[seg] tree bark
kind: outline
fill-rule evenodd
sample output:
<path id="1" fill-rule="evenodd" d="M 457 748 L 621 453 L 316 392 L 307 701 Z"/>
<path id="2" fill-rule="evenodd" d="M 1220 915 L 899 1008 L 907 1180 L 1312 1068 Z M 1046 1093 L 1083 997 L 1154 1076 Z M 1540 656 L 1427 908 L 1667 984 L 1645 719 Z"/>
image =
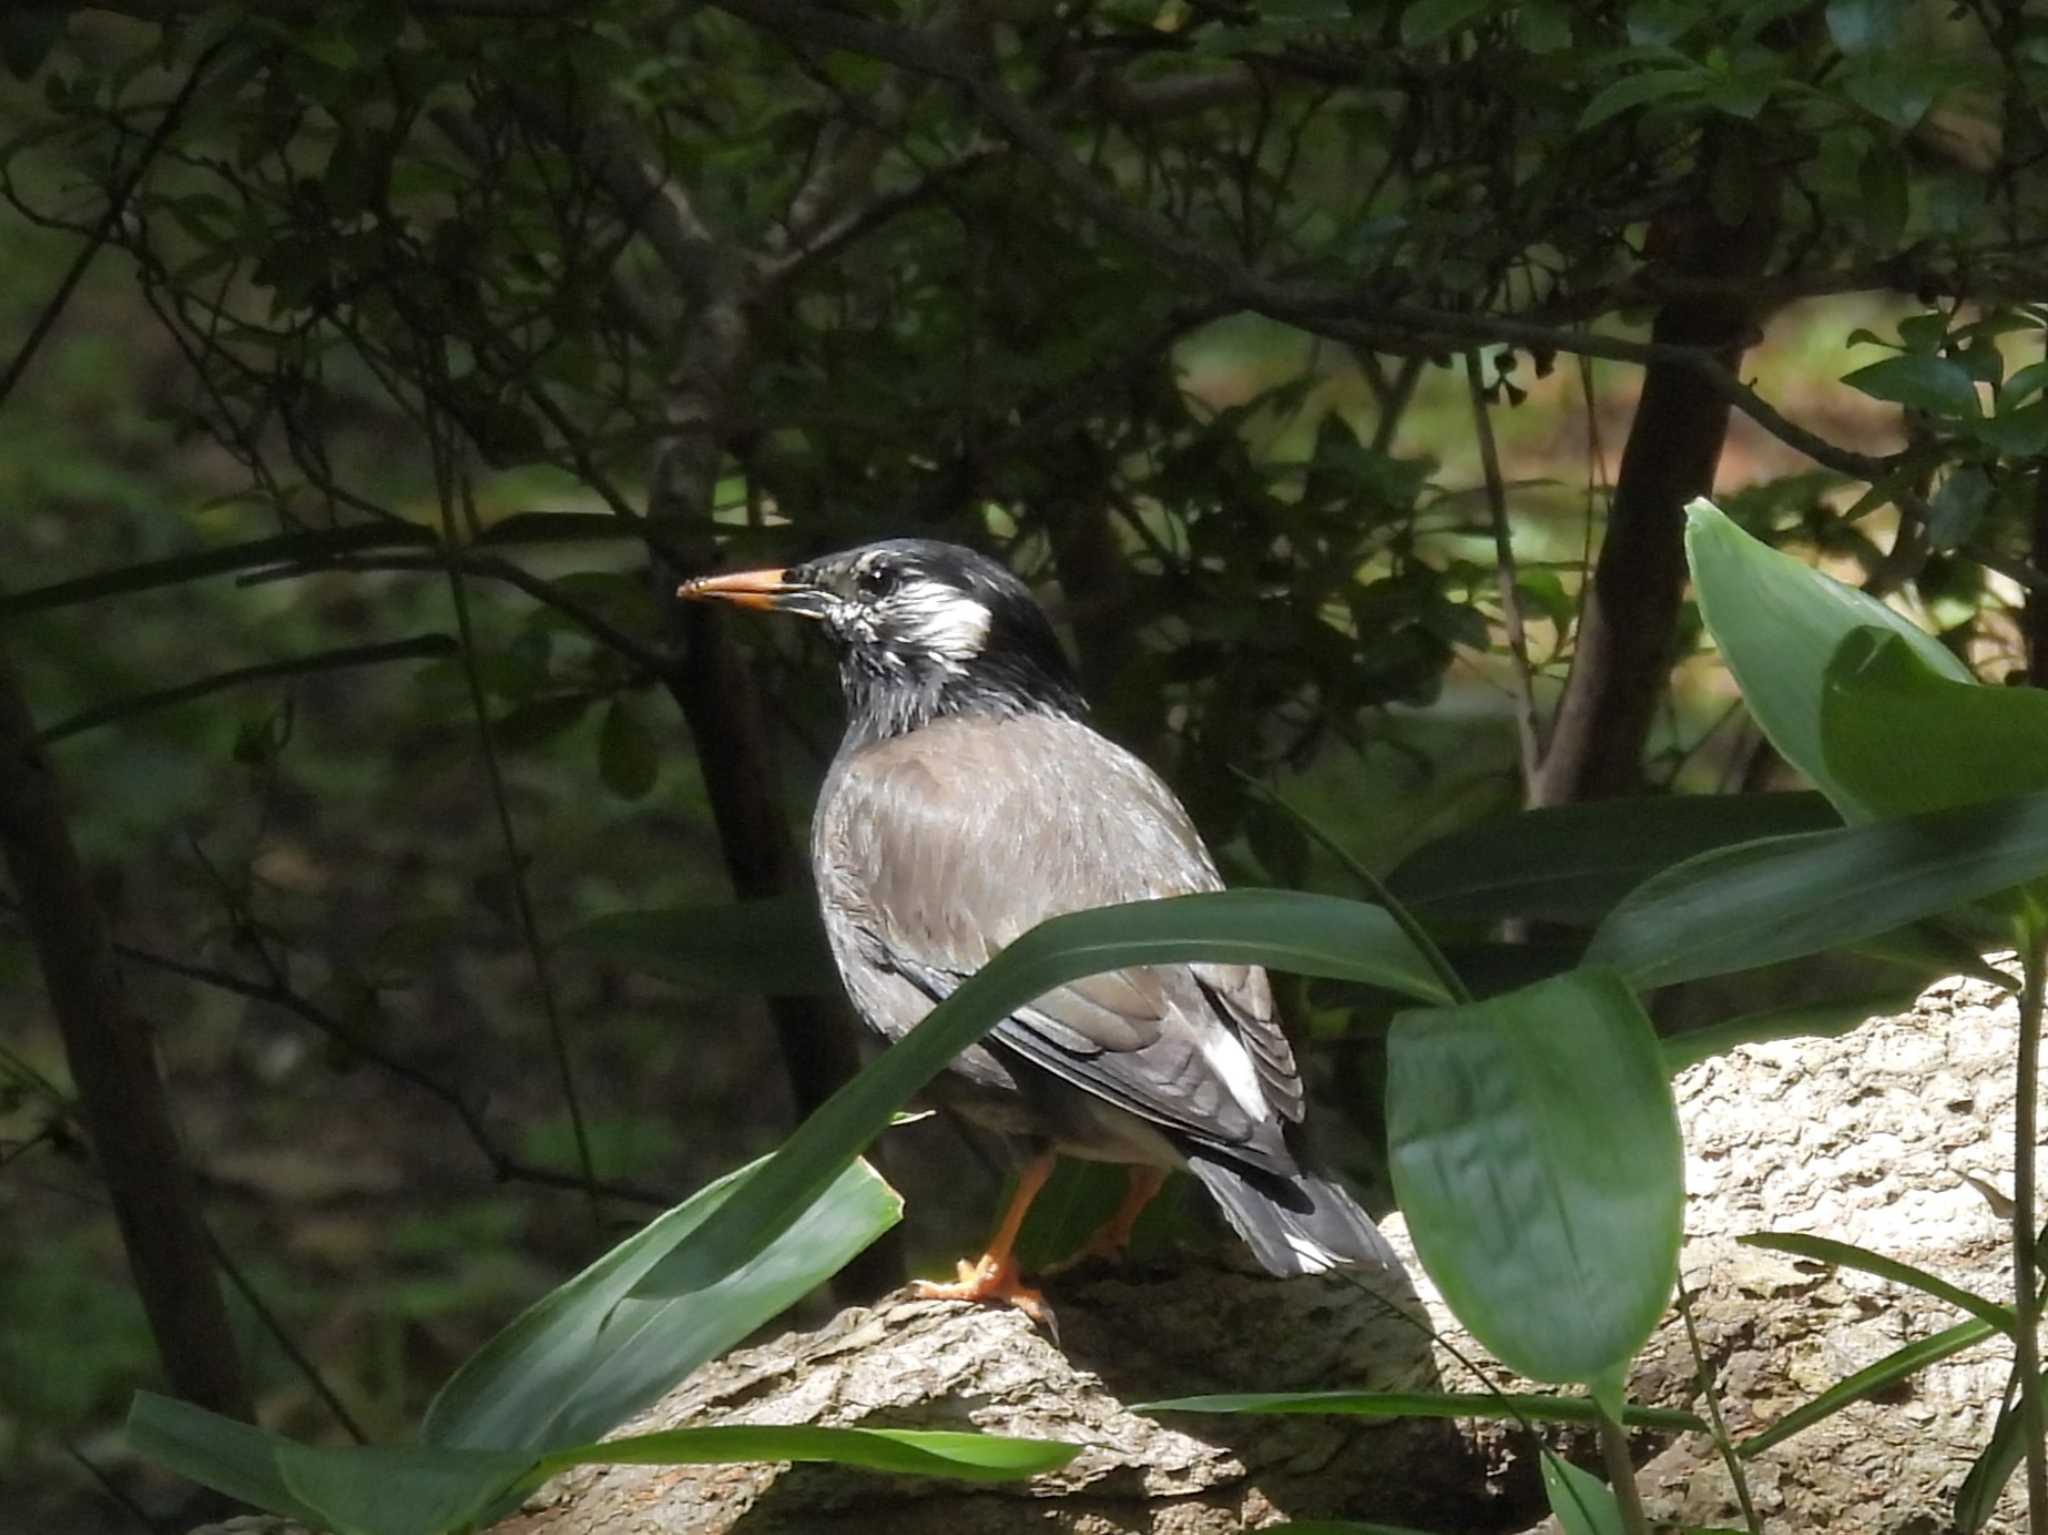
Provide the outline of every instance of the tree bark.
<path id="1" fill-rule="evenodd" d="M 1532 808 L 1630 794 L 1643 788 L 1643 755 L 1656 708 L 1667 683 L 1686 576 L 1683 509 L 1688 501 L 1711 491 L 1729 420 L 1730 406 L 1692 369 L 1652 363 L 1647 368 L 1616 482 L 1605 537 L 1585 595 L 1571 671 L 1552 727 L 1548 752 L 1526 795 Z M 1662 236 L 1674 247 L 1670 267 L 1678 277 L 1725 279 L 1761 273 L 1770 253 L 1776 185 L 1766 177 L 1751 191 L 1748 217 L 1738 226 L 1723 225 L 1709 208 L 1700 209 L 1689 228 Z M 1745 301 L 1716 298 L 1670 303 L 1656 316 L 1651 339 L 1660 344 L 1717 348 L 1724 365 L 1736 366 L 1756 316 Z M 1701 181 L 1712 182 L 1719 159 L 1742 152 L 1740 135 L 1723 133 L 1708 141 Z"/>
<path id="2" fill-rule="evenodd" d="M 185 1165 L 148 1030 L 129 1008 L 105 921 L 67 829 L 55 776 L 8 658 L 0 651 L 0 842 L 63 1041 L 81 1117 L 112 1205 L 136 1283 L 172 1392 L 193 1403 L 247 1422 L 253 1409 L 191 1179 Z"/>

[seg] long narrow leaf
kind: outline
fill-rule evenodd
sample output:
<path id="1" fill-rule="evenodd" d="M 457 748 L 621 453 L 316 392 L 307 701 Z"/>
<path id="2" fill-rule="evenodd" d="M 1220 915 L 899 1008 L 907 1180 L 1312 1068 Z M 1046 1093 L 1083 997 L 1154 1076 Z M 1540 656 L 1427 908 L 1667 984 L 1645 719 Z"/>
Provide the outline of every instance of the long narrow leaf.
<path id="1" fill-rule="evenodd" d="M 1458 1319 L 1502 1362 L 1537 1381 L 1605 1383 L 1633 1356 L 1663 1315 L 1675 1283 L 1683 1212 L 1682 1149 L 1671 1091 L 1650 1023 L 1624 982 L 1610 969 L 1581 969 L 1516 992 L 1459 1007 L 1403 1012 L 1388 1037 L 1389 1170 L 1418 1254 Z"/>
<path id="2" fill-rule="evenodd" d="M 569 1467 L 586 1464 L 717 1464 L 796 1461 L 830 1463 L 892 1473 L 988 1482 L 1021 1480 L 1066 1465 L 1081 1446 L 956 1431 L 736 1425 L 674 1430 L 617 1440 L 522 1450 L 454 1448 L 445 1445 L 310 1447 L 178 1401 L 139 1392 L 129 1419 L 129 1442 L 142 1455 L 242 1501 L 337 1535 L 436 1535 L 475 1524 L 491 1507 Z"/>
<path id="3" fill-rule="evenodd" d="M 832 1463 L 892 1473 L 991 1481 L 1019 1480 L 1066 1466 L 1082 1447 L 1064 1442 L 941 1430 L 871 1429 L 792 1426 L 718 1425 L 633 1436 L 549 1454 L 539 1469 L 544 1477 L 579 1464 L 715 1464 L 783 1461 Z"/>
<path id="4" fill-rule="evenodd" d="M 1956 1495 L 1954 1526 L 1959 1535 L 1975 1535 L 1989 1520 L 2025 1454 L 2024 1415 L 2017 1400 L 2009 1400 L 2001 1406 L 1992 1435 L 1970 1469 Z M 2048 1391 L 2048 1373 L 2040 1379 L 2041 1388 Z"/>
<path id="5" fill-rule="evenodd" d="M 1335 1391 L 1209 1394 L 1133 1404 L 1133 1411 L 1274 1415 L 1329 1414 L 1380 1418 L 1489 1419 L 1595 1425 L 1599 1420 L 1598 1405 L 1589 1398 L 1542 1394 Z M 1627 1426 L 1676 1431 L 1706 1431 L 1706 1423 L 1690 1411 L 1628 1407 L 1623 1420 Z"/>
<path id="6" fill-rule="evenodd" d="M 1565 1535 L 1625 1535 L 1619 1508 L 1612 1490 L 1589 1473 L 1565 1461 L 1549 1449 L 1542 1451 L 1541 1476 L 1549 1505 Z"/>
<path id="7" fill-rule="evenodd" d="M 1727 796 L 1671 796 L 1554 807 L 1493 818 L 1427 844 L 1407 857 L 1388 879 L 1390 890 L 1417 914 L 1441 920 L 1492 920 L 1514 917 L 1568 924 L 1594 924 L 1631 890 L 1655 873 L 1715 848 L 1767 837 L 1831 829 L 1841 819 L 1818 793 Z"/>
<path id="8" fill-rule="evenodd" d="M 1738 1443 L 1735 1452 L 1745 1458 L 1753 1457 L 1857 1402 L 1894 1388 L 1920 1370 L 1998 1335 L 1998 1330 L 1987 1323 L 1973 1319 L 1906 1346 L 1847 1377 L 1762 1432 Z"/>
<path id="9" fill-rule="evenodd" d="M 0 598 L 0 622 L 31 613 L 287 561 L 309 561 L 378 548 L 431 546 L 435 538 L 429 530 L 401 523 L 380 523 L 339 529 L 302 532 L 134 564 Z"/>
<path id="10" fill-rule="evenodd" d="M 2017 1319 L 2011 1308 L 1979 1296 L 1912 1265 L 1847 1243 L 1801 1233 L 1754 1233 L 1739 1239 L 1743 1245 L 1785 1253 L 1863 1272 L 1907 1286 L 1969 1313 L 2009 1336 L 2017 1335 Z"/>
<path id="11" fill-rule="evenodd" d="M 2048 792 L 1827 832 L 1771 839 L 1701 856 L 1647 881 L 1608 916 L 1588 949 L 1587 962 L 1614 965 L 1639 986 L 1651 987 L 1748 969 L 1854 944 L 1962 906 L 2048 874 Z"/>
<path id="12" fill-rule="evenodd" d="M 629 1298 L 633 1285 L 740 1187 L 760 1162 L 725 1177 L 651 1223 L 516 1318 L 466 1361 L 431 1403 L 419 1433 L 423 1441 L 440 1446 L 532 1450 L 595 1439 L 655 1400 L 683 1376 L 727 1349 L 828 1278 L 900 1218 L 901 1198 L 863 1161 L 846 1166 L 823 1199 L 725 1281 L 687 1297 L 650 1301 Z"/>
<path id="13" fill-rule="evenodd" d="M 1673 1076 L 1693 1065 L 1741 1046 L 1786 1038 L 1833 1038 L 1853 1031 L 1871 1019 L 1904 1011 L 1913 1003 L 1922 987 L 1915 985 L 1862 993 L 1849 998 L 1829 999 L 1749 1013 L 1721 1023 L 1664 1039 L 1660 1045 L 1667 1069 Z"/>
<path id="14" fill-rule="evenodd" d="M 1265 965 L 1315 976 L 1364 981 L 1429 1001 L 1447 1000 L 1426 962 L 1383 909 L 1352 901 L 1280 891 L 1238 890 L 1113 907 L 1055 918 L 1018 939 L 804 1122 L 740 1194 L 711 1216 L 635 1289 L 640 1296 L 670 1295 L 706 1288 L 728 1275 L 786 1227 L 889 1122 L 889 1115 L 999 1019 L 1067 981 L 1126 966 L 1207 961 Z"/>

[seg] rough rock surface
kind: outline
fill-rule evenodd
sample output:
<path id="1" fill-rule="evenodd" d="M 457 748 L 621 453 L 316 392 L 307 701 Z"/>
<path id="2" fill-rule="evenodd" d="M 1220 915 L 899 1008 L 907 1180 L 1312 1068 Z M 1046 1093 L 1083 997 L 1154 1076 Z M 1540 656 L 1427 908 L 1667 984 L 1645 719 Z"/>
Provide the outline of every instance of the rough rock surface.
<path id="1" fill-rule="evenodd" d="M 1449 1531 L 1518 1529 L 1542 1515 L 1532 1446 L 1498 1425 L 1136 1414 L 1125 1404 L 1197 1392 L 1474 1383 L 1453 1353 L 1341 1278 L 1287 1282 L 1198 1265 L 1169 1271 L 1082 1275 L 1054 1286 L 1063 1348 L 1011 1313 L 896 1297 L 703 1369 L 625 1432 L 696 1423 L 759 1422 L 979 1428 L 1080 1441 L 1088 1450 L 1065 1471 L 1019 1488 L 913 1481 L 813 1466 L 584 1468 L 551 1484 L 499 1535 L 776 1535 L 799 1531 L 1214 1535 L 1326 1515 Z M 1885 1281 L 1739 1245 L 1736 1237 L 1765 1229 L 1823 1235 L 1889 1254 L 1998 1301 L 2012 1295 L 2003 1222 L 1980 1187 L 2009 1192 L 2015 1009 L 2003 991 L 1974 980 L 1934 985 L 1909 1012 L 1843 1036 L 1749 1046 L 1683 1073 L 1675 1085 L 1687 1141 L 1689 1199 L 1683 1277 L 1731 1431 L 1738 1440 L 1890 1351 L 1962 1320 L 1954 1309 Z M 1946 1529 L 1955 1490 L 1992 1429 L 2011 1350 L 1991 1341 L 1930 1368 L 1879 1402 L 1858 1404 L 1748 1462 L 1747 1476 L 1768 1529 L 1888 1534 Z M 1692 1526 L 1739 1526 L 1726 1472 L 1704 1438 L 1640 1436 L 1636 1446 L 1650 1515 Z M 1631 1386 L 1638 1401 L 1699 1408 L 1694 1360 L 1675 1318 L 1647 1347 Z M 1420 1303 L 1459 1355 L 1479 1356 L 1424 1283 Z M 2015 1483 L 1990 1528 L 2021 1527 Z M 1584 1442 L 1556 1440 L 1590 1464 Z"/>

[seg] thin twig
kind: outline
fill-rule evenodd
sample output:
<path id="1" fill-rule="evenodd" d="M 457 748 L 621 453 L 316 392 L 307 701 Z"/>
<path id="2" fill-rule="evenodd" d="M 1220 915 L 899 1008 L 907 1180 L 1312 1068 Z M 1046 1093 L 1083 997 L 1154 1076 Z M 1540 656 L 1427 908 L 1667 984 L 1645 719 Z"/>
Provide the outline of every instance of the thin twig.
<path id="1" fill-rule="evenodd" d="M 438 658 L 455 653 L 457 646 L 448 635 L 426 634 L 399 641 L 351 647 L 234 669 L 171 688 L 122 698 L 79 712 L 42 730 L 38 740 L 46 746 L 100 727 L 260 681 L 319 674 L 328 671 L 405 660 Z"/>
<path id="2" fill-rule="evenodd" d="M 464 577 L 459 561 L 450 558 L 446 573 L 460 637 L 464 673 L 478 732 L 480 752 L 504 850 L 516 913 L 538 988 L 555 1067 L 569 1117 L 594 1226 L 602 1231 L 604 1216 L 589 1135 L 579 1095 L 547 954 L 542 942 L 527 883 L 525 862 L 512 818 L 482 681 Z M 448 463 L 445 444 L 436 455 L 437 478 L 441 480 L 443 537 L 451 551 L 456 545 L 454 534 L 455 490 L 448 477 L 459 476 L 462 501 L 472 502 L 468 473 Z"/>
<path id="3" fill-rule="evenodd" d="M 31 326 L 29 334 L 0 377 L 0 406 L 6 401 L 53 330 L 94 259 L 117 230 L 133 194 L 192 101 L 212 61 L 231 40 L 232 34 L 217 40 L 195 60 L 189 73 L 145 142 L 136 162 L 114 191 L 100 219 Z"/>
<path id="4" fill-rule="evenodd" d="M 91 1476 L 106 1496 L 129 1515 L 150 1535 L 157 1535 L 158 1526 L 149 1515 L 99 1464 L 88 1457 L 67 1438 L 61 1438 L 59 1442 L 66 1455 Z"/>
<path id="5" fill-rule="evenodd" d="M 149 951 L 120 941 L 113 948 L 123 959 L 286 1011 L 390 1075 L 421 1090 L 450 1108 L 499 1181 L 528 1183 L 547 1188 L 582 1191 L 588 1185 L 577 1175 L 520 1161 L 500 1148 L 475 1106 L 459 1089 L 383 1049 L 280 981 L 253 982 L 226 971 Z M 666 1208 L 678 1202 L 673 1192 L 618 1180 L 600 1180 L 599 1189 L 607 1196 L 627 1202 Z"/>
<path id="6" fill-rule="evenodd" d="M 248 1307 L 344 1431 L 358 1444 L 368 1443 L 368 1437 L 309 1356 L 304 1353 L 283 1323 L 224 1247 L 217 1234 L 209 1225 L 204 1232 L 216 1263 Z"/>
<path id="7" fill-rule="evenodd" d="M 1544 751 L 1520 600 L 1504 482 L 1484 388 L 1481 360 L 1477 348 L 1468 348 L 1463 357 L 1493 532 L 1502 616 L 1513 669 L 1514 709 L 1525 801 L 1539 777 Z"/>
<path id="8" fill-rule="evenodd" d="M 1750 1535 L 1763 1535 L 1762 1522 L 1753 1502 L 1745 1472 L 1721 1411 L 1715 1372 L 1703 1349 L 1691 1305 L 1691 1293 L 1681 1279 L 1676 1294 L 1676 1307 L 1681 1317 L 1695 1363 L 1698 1385 L 1705 1403 L 1712 1438 L 1729 1476 Z"/>
<path id="9" fill-rule="evenodd" d="M 2048 986 L 2048 947 L 2034 922 L 2022 918 L 2024 982 L 2020 1003 L 2014 1115 L 2014 1207 L 2011 1221 L 2016 1331 L 2015 1371 L 2018 1377 L 2026 1459 L 2029 1528 L 2033 1535 L 2048 1533 L 2048 1444 L 2043 1444 L 2048 1418 L 2042 1399 L 2038 1336 L 2040 1306 L 2036 1289 L 2036 1130 L 2040 1039 L 2043 1017 L 2044 986 Z"/>

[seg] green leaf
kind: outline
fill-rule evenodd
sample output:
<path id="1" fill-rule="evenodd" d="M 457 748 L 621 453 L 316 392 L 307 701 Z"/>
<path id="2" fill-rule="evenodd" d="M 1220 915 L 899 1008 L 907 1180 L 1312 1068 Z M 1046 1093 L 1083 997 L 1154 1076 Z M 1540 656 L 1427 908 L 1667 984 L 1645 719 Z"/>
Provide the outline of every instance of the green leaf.
<path id="1" fill-rule="evenodd" d="M 1584 133 L 1625 111 L 1644 105 L 1702 93 L 1711 80 L 1706 71 L 1693 68 L 1649 70 L 1617 80 L 1597 93 L 1587 105 L 1576 126 L 1576 132 Z"/>
<path id="2" fill-rule="evenodd" d="M 1921 409 L 1937 415 L 1955 418 L 1975 418 L 1983 413 L 1977 385 L 1965 367 L 1952 359 L 1921 353 L 1904 353 L 1861 367 L 1844 376 L 1842 382 L 1875 399 Z"/>
<path id="3" fill-rule="evenodd" d="M 561 935 L 561 943 L 613 964 L 690 988 L 757 993 L 774 996 L 837 996 L 840 986 L 813 893 L 807 892 L 720 905 L 609 913 L 585 922 Z"/>
<path id="4" fill-rule="evenodd" d="M 1830 36 L 1842 53 L 1851 57 L 1895 47 L 1902 39 L 1908 0 L 1831 0 L 1826 9 L 1826 20 Z"/>
<path id="5" fill-rule="evenodd" d="M 2041 360 L 2026 365 L 2016 370 L 1997 391 L 1997 407 L 2003 413 L 2016 407 L 2048 384 L 2048 360 Z"/>
<path id="6" fill-rule="evenodd" d="M 214 1414 L 185 1402 L 139 1390 L 132 1401 L 126 1426 L 127 1443 L 134 1453 L 195 1483 L 208 1486 L 237 1500 L 317 1528 L 322 1518 L 288 1487 L 277 1463 L 277 1450 L 291 1442 L 264 1430 Z"/>
<path id="7" fill-rule="evenodd" d="M 1696 500 L 1688 506 L 1687 550 L 1702 615 L 1752 714 L 1780 753 L 1819 787 L 1848 819 L 1867 818 L 1872 812 L 1830 777 L 1822 750 L 1820 726 L 1826 671 L 1840 642 L 1852 629 L 1873 624 L 1899 633 L 1938 672 L 1957 681 L 1969 681 L 1969 671 L 1945 647 L 1884 604 L 1748 536 L 1708 501 Z"/>
<path id="8" fill-rule="evenodd" d="M 36 4 L 31 1 L 13 7 L 0 16 L 0 62 L 17 80 L 27 80 L 34 75 L 62 37 L 72 5 Z"/>
<path id="9" fill-rule="evenodd" d="M 1063 916 L 1041 924 L 1006 948 L 917 1026 L 810 1116 L 747 1185 L 642 1282 L 635 1293 L 648 1297 L 705 1288 L 747 1260 L 809 1206 L 847 1163 L 887 1125 L 893 1111 L 1006 1014 L 1070 980 L 1132 965 L 1210 962 L 1257 964 L 1308 975 L 1362 981 L 1426 1000 L 1445 1000 L 1445 992 L 1424 958 L 1383 908 L 1292 892 L 1245 889 L 1138 903 Z"/>
<path id="10" fill-rule="evenodd" d="M 1403 42 L 1411 47 L 1437 41 L 1490 9 L 1493 0 L 1415 0 L 1402 12 L 1401 29 Z"/>
<path id="11" fill-rule="evenodd" d="M 1949 551 L 1975 537 L 1992 500 L 1993 489 L 1983 469 L 1975 465 L 1964 465 L 1951 472 L 1930 502 L 1927 529 L 1930 544 L 1938 551 Z M 1989 423 L 1978 422 L 1979 429 Z"/>
<path id="12" fill-rule="evenodd" d="M 1934 103 L 1941 83 L 1937 61 L 1930 62 L 1897 50 L 1864 55 L 1838 77 L 1836 85 L 1852 102 L 1896 129 L 1911 131 Z"/>
<path id="13" fill-rule="evenodd" d="M 1676 1277 L 1683 1200 L 1681 1147 L 1676 1112 L 1653 1030 L 1628 986 L 1612 970 L 1581 969 L 1516 992 L 1456 1008 L 1409 1011 L 1397 1016 L 1389 1036 L 1387 1094 L 1391 1174 L 1418 1254 L 1458 1319 L 1504 1364 L 1538 1381 L 1591 1381 L 1630 1360 L 1663 1315 Z"/>
<path id="14" fill-rule="evenodd" d="M 1388 887 L 1411 911 L 1440 920 L 1489 921 L 1511 917 L 1566 924 L 1594 924 L 1647 877 L 1706 851 L 1759 838 L 1832 828 L 1840 821 L 1824 797 L 1816 793 L 1733 796 L 1670 796 L 1569 805 L 1504 815 L 1455 831 L 1412 852 L 1387 879 Z"/>
<path id="15" fill-rule="evenodd" d="M 2031 458 L 2048 451 L 2048 400 L 1966 424 L 1970 436 L 2002 456 L 2017 458 Z"/>
<path id="16" fill-rule="evenodd" d="M 1611 1488 L 1593 1476 L 1546 1449 L 1542 1451 L 1541 1470 L 1546 1497 L 1564 1535 L 1626 1535 L 1618 1506 Z"/>
<path id="17" fill-rule="evenodd" d="M 2001 1404 L 1992 1436 L 1967 1474 L 1955 1500 L 1954 1528 L 1962 1535 L 1973 1535 L 1989 1521 L 2006 1487 L 2024 1457 L 2024 1414 L 2013 1400 Z M 2048 1390 L 2048 1373 L 2041 1376 L 2042 1387 Z"/>
<path id="18" fill-rule="evenodd" d="M 883 1472 L 992 1482 L 1020 1480 L 1066 1466 L 1083 1447 L 1068 1443 L 945 1430 L 838 1428 L 807 1426 L 720 1425 L 667 1431 L 610 1440 L 548 1455 L 539 1468 L 544 1477 L 579 1464 L 714 1464 L 789 1461 L 839 1464 Z"/>
<path id="19" fill-rule="evenodd" d="M 1823 1000 L 1752 1012 L 1724 1022 L 1662 1040 L 1662 1050 L 1667 1070 L 1675 1075 L 1689 1067 L 1743 1045 L 1794 1037 L 1830 1038 L 1854 1031 L 1872 1018 L 1904 1012 L 1915 1001 L 1923 986 L 1916 984 L 1862 993 L 1848 998 Z"/>
<path id="20" fill-rule="evenodd" d="M 789 1461 L 830 1463 L 886 1472 L 988 1482 L 1019 1480 L 1067 1465 L 1081 1446 L 948 1430 L 872 1429 L 761 1425 L 718 1425 L 537 1450 L 500 1450 L 424 1445 L 329 1448 L 304 1446 L 187 1404 L 141 1392 L 131 1409 L 128 1437 L 135 1450 L 193 1480 L 310 1526 L 348 1535 L 436 1535 L 473 1526 L 493 1507 L 569 1467 L 588 1464 L 718 1464 Z"/>
<path id="21" fill-rule="evenodd" d="M 1737 1455 L 1752 1458 L 1860 1400 L 1889 1392 L 1922 1369 L 1997 1336 L 1997 1329 L 1974 1319 L 1908 1345 L 1844 1379 L 1764 1431 L 1736 1444 Z"/>
<path id="22" fill-rule="evenodd" d="M 590 693 L 545 695 L 518 706 L 490 721 L 492 740 L 503 750 L 524 750 L 541 745 L 563 734 L 579 723 L 596 701 Z"/>
<path id="23" fill-rule="evenodd" d="M 601 778 L 614 793 L 627 800 L 642 799 L 654 786 L 659 775 L 660 755 L 653 737 L 627 698 L 616 697 L 607 710 L 599 739 L 599 765 Z"/>
<path id="24" fill-rule="evenodd" d="M 2030 688 L 1997 688 L 1960 680 L 1929 665 L 1922 654 L 1889 630 L 1858 629 L 1845 636 L 1826 672 L 1821 725 L 1824 757 L 1830 774 L 1881 816 L 1937 811 L 2048 789 L 2048 692 Z"/>
<path id="25" fill-rule="evenodd" d="M 1906 155 L 1888 136 L 1874 140 L 1863 155 L 1858 167 L 1859 213 L 1874 244 L 1888 248 L 1900 243 L 1909 217 L 1910 205 Z M 1851 335 L 1850 344 L 1855 344 L 1856 336 Z M 1869 337 L 1868 332 L 1857 333 Z"/>
<path id="26" fill-rule="evenodd" d="M 1482 1419 L 1595 1425 L 1600 1417 L 1596 1403 L 1586 1397 L 1480 1392 L 1377 1392 L 1336 1390 L 1286 1393 L 1244 1393 L 1210 1394 L 1133 1404 L 1133 1411 L 1273 1415 L 1323 1414 L 1380 1418 Z M 1630 1407 L 1623 1420 L 1629 1426 L 1677 1432 L 1705 1430 L 1706 1424 L 1697 1415 L 1679 1410 Z"/>
<path id="27" fill-rule="evenodd" d="M 631 1298 L 633 1287 L 763 1164 L 758 1162 L 724 1177 L 645 1227 L 508 1324 L 463 1365 L 434 1398 L 420 1427 L 422 1441 L 444 1447 L 537 1450 L 599 1437 L 830 1277 L 901 1217 L 901 1199 L 864 1161 L 850 1164 L 821 1198 L 752 1259 L 719 1283 L 681 1299 L 651 1301 Z"/>
<path id="28" fill-rule="evenodd" d="M 286 1440 L 278 1443 L 275 1453 L 279 1471 L 294 1497 L 321 1514 L 316 1523 L 341 1535 L 438 1535 L 472 1526 L 506 1491 L 532 1480 L 533 1454 L 430 1446 L 356 1446 L 337 1448 L 307 1446 Z"/>
<path id="29" fill-rule="evenodd" d="M 1740 971 L 1862 942 L 1924 918 L 1957 909 L 2048 873 L 2048 793 L 1821 833 L 1771 839 L 1704 855 L 1650 879 L 1616 908 L 1596 933 L 1585 960 L 1614 966 L 1638 986 L 1649 987 Z"/>
<path id="30" fill-rule="evenodd" d="M 2011 1308 L 1984 1298 L 1907 1263 L 1843 1242 L 1801 1233 L 1756 1233 L 1739 1238 L 1742 1245 L 1788 1254 L 1872 1274 L 1912 1288 L 1959 1308 L 2010 1337 L 2017 1336 L 2017 1319 Z"/>

